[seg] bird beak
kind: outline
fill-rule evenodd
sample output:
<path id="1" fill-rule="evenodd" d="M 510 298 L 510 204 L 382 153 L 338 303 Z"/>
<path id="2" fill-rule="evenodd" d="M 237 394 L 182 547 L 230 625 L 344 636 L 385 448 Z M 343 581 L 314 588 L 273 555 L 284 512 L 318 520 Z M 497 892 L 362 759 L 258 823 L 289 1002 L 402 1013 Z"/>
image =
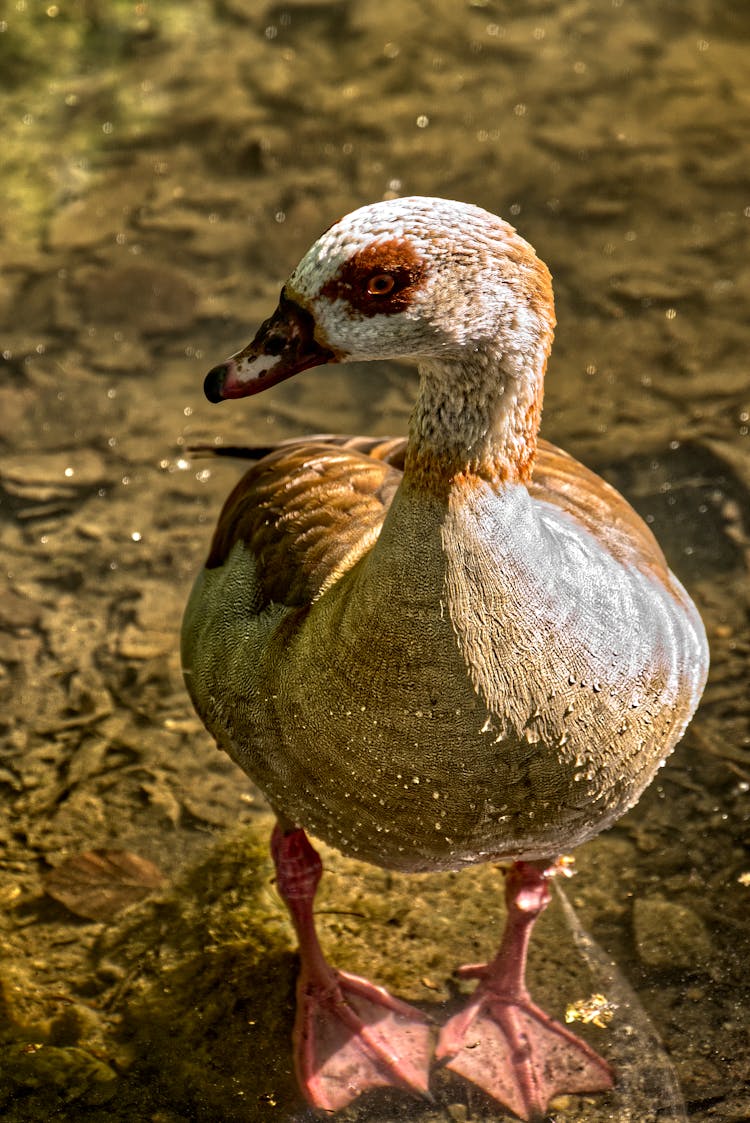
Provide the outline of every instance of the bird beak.
<path id="1" fill-rule="evenodd" d="M 207 375 L 204 382 L 204 392 L 209 401 L 214 402 L 256 394 L 306 369 L 338 360 L 337 354 L 315 338 L 315 321 L 311 313 L 286 295 L 282 288 L 279 304 L 273 315 L 262 324 L 252 342 L 224 363 L 213 368 Z"/>

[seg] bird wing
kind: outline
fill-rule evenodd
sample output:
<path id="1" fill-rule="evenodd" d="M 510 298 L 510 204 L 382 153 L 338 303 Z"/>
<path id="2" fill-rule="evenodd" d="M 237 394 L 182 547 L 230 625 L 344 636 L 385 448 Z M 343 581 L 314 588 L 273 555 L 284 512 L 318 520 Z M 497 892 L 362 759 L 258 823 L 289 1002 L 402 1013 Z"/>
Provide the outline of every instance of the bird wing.
<path id="1" fill-rule="evenodd" d="M 315 438 L 283 443 L 253 466 L 238 483 L 223 507 L 206 565 L 209 569 L 222 565 L 237 542 L 242 541 L 254 554 L 265 600 L 296 607 L 310 603 L 373 544 L 403 474 L 390 464 L 387 458 L 389 446 L 404 443 L 341 438 Z"/>
<path id="2" fill-rule="evenodd" d="M 527 486 L 532 498 L 563 510 L 577 523 L 585 528 L 618 561 L 659 579 L 668 587 L 671 583 L 671 574 L 662 550 L 644 521 L 616 489 L 564 451 L 544 440 L 539 440 L 536 459 L 531 480 Z"/>
<path id="3" fill-rule="evenodd" d="M 255 555 L 266 601 L 299 607 L 312 602 L 371 547 L 378 535 L 390 503 L 402 477 L 407 439 L 325 435 L 285 441 L 269 449 L 236 448 L 220 450 L 224 454 L 261 459 L 244 475 L 227 499 L 218 523 L 207 562 L 208 569 L 222 565 L 237 542 L 242 541 Z M 620 561 L 668 581 L 668 568 L 661 549 L 641 518 L 613 487 L 554 445 L 540 439 L 532 478 L 527 487 L 533 499 L 560 509 L 585 528 Z"/>

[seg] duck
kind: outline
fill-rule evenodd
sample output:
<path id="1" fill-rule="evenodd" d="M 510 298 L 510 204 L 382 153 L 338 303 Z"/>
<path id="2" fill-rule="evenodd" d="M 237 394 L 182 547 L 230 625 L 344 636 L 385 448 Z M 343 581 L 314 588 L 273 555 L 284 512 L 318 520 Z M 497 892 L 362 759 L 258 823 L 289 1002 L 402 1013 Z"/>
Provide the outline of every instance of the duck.
<path id="1" fill-rule="evenodd" d="M 221 512 L 206 561 L 189 598 L 182 630 L 182 669 L 194 706 L 210 734 L 259 787 L 277 816 L 271 842 L 277 886 L 297 933 L 300 961 L 293 1046 L 300 1089 L 312 1107 L 333 1114 L 376 1087 L 429 1097 L 432 1066 L 445 1065 L 523 1120 L 541 1120 L 555 1095 L 608 1091 L 616 1078 L 608 1062 L 535 1003 L 525 983 L 526 955 L 534 924 L 549 902 L 553 879 L 568 869 L 567 855 L 631 809 L 685 732 L 706 682 L 709 654 L 701 617 L 645 523 L 615 488 L 538 434 L 555 318 L 550 272 L 532 248 L 506 221 L 473 204 L 413 195 L 366 204 L 330 226 L 304 255 L 282 288 L 277 308 L 243 349 L 207 373 L 204 391 L 211 403 L 254 395 L 310 369 L 336 363 L 399 360 L 417 363 L 419 384 L 406 438 L 312 436 L 265 449 L 233 489 Z M 313 903 L 323 868 L 311 836 L 375 866 L 402 872 L 454 870 L 482 861 L 507 863 L 505 927 L 494 959 L 458 970 L 479 981 L 467 1004 L 436 1031 L 427 1015 L 369 980 L 337 969 L 326 958 L 316 934 Z M 381 375 L 377 365 L 361 375 L 377 397 Z"/>

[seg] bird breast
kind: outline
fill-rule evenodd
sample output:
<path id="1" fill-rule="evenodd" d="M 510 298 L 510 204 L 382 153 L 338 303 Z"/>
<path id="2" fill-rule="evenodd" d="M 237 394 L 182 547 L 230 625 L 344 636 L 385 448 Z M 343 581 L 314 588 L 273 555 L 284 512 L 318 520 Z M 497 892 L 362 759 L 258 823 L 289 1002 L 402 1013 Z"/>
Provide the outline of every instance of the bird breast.
<path id="1" fill-rule="evenodd" d="M 448 502 L 404 486 L 395 496 L 376 545 L 308 609 L 258 608 L 253 557 L 239 542 L 228 565 L 204 574 L 193 614 L 193 628 L 211 640 L 201 665 L 201 639 L 192 642 L 193 697 L 215 736 L 262 788 L 278 812 L 346 852 L 394 869 L 452 868 L 493 857 L 546 857 L 571 848 L 610 824 L 638 797 L 683 731 L 701 688 L 691 664 L 701 665 L 702 633 L 689 600 L 676 581 L 668 587 L 611 556 L 588 532 L 556 506 L 533 500 L 523 486 L 508 487 L 501 495 L 481 483 Z M 227 602 L 239 607 L 228 617 Z"/>

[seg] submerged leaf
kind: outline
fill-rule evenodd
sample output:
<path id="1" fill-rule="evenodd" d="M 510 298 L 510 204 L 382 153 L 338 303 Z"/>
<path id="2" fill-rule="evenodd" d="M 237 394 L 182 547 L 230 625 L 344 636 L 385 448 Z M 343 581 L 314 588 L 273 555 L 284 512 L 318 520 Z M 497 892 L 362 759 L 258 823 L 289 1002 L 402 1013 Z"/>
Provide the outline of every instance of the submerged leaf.
<path id="1" fill-rule="evenodd" d="M 78 916 L 97 921 L 111 921 L 124 909 L 136 903 L 164 885 L 165 879 L 160 870 L 151 862 L 129 851 L 99 849 L 70 856 L 43 878 L 45 892 Z"/>

